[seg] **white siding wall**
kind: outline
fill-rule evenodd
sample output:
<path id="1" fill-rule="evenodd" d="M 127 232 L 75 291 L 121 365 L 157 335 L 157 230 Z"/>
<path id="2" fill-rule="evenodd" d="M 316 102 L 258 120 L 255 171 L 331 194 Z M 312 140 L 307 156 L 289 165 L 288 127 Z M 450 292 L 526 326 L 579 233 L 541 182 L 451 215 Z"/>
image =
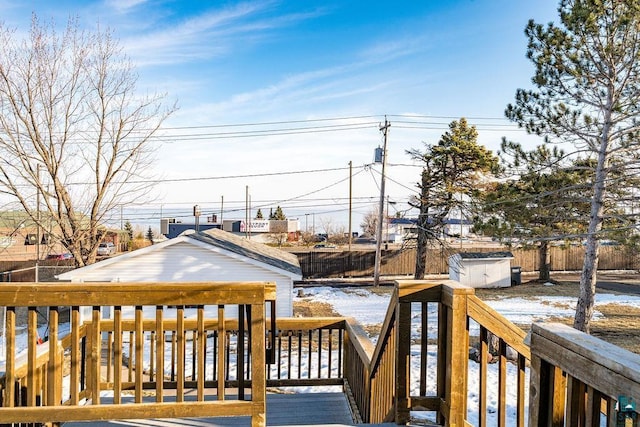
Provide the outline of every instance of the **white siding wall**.
<path id="1" fill-rule="evenodd" d="M 277 295 L 277 316 L 292 317 L 293 282 L 290 277 L 224 254 L 202 248 L 184 242 L 168 246 L 160 250 L 115 262 L 102 268 L 97 268 L 74 278 L 74 280 L 91 281 L 148 282 L 158 281 L 175 282 L 230 281 L 267 281 L 276 283 Z"/>
<path id="2" fill-rule="evenodd" d="M 476 288 L 484 288 L 507 287 L 511 286 L 511 278 L 510 259 L 493 259 L 489 260 L 479 259 L 461 259 L 458 255 L 454 255 L 449 258 L 449 278 L 457 281 L 464 285 Z"/>

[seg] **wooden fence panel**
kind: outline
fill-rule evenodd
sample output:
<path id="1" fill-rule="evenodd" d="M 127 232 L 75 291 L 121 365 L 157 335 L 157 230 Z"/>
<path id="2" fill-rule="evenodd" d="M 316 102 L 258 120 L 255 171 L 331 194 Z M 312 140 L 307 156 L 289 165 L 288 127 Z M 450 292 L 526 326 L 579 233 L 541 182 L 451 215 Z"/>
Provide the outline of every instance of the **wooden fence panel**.
<path id="1" fill-rule="evenodd" d="M 305 278 L 322 278 L 372 277 L 375 260 L 375 250 L 368 251 L 316 251 L 296 252 Z M 381 274 L 387 276 L 410 276 L 414 275 L 416 252 L 414 248 L 404 249 L 382 250 Z M 600 253 L 599 270 L 640 270 L 640 254 L 621 246 L 601 246 Z M 584 255 L 584 246 L 561 247 L 550 247 L 551 271 L 581 271 Z M 535 272 L 539 270 L 539 258 L 538 249 L 532 248 L 463 247 L 462 252 L 479 252 L 510 251 L 514 255 L 513 266 L 520 266 L 523 272 Z M 450 248 L 448 249 L 428 249 L 427 253 L 426 274 L 448 274 L 448 257 L 461 250 L 460 248 Z"/>
<path id="2" fill-rule="evenodd" d="M 375 250 L 335 251 L 307 251 L 301 252 L 292 251 L 298 258 L 305 278 L 332 278 L 369 277 L 373 276 L 375 260 Z M 539 272 L 539 258 L 537 248 L 474 247 L 452 247 L 447 249 L 431 248 L 427 250 L 426 274 L 448 274 L 448 258 L 458 252 L 479 252 L 510 251 L 514 254 L 513 266 L 520 266 L 523 272 Z M 640 270 L 640 253 L 621 246 L 600 246 L 599 270 Z M 416 248 L 382 250 L 381 274 L 385 276 L 413 276 L 415 269 Z M 553 246 L 550 249 L 551 271 L 581 271 L 584 255 L 584 246 L 559 247 Z M 0 281 L 22 282 L 34 280 L 33 261 L 0 261 Z M 54 281 L 54 275 L 72 268 L 73 260 L 65 261 L 48 260 L 41 262 L 40 281 Z"/>

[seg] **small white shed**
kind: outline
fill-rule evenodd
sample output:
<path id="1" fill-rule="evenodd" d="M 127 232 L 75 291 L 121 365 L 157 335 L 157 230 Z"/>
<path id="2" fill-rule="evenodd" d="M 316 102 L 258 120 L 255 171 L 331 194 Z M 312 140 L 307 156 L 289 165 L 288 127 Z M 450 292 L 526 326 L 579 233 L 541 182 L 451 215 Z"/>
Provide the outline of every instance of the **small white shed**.
<path id="1" fill-rule="evenodd" d="M 461 252 L 453 255 L 449 257 L 449 278 L 459 282 L 464 285 L 476 288 L 484 288 L 507 287 L 511 286 L 511 261 L 514 257 L 511 252 L 488 252 L 484 253 L 476 252 Z"/>
<path id="2" fill-rule="evenodd" d="M 276 283 L 276 308 L 278 316 L 291 317 L 293 310 L 293 281 L 302 279 L 302 273 L 297 257 L 293 254 L 239 237 L 231 233 L 215 229 L 202 232 L 188 231 L 177 237 L 154 245 L 107 259 L 91 265 L 60 274 L 56 277 L 61 281 L 82 282 L 191 282 L 216 281 L 267 281 Z"/>

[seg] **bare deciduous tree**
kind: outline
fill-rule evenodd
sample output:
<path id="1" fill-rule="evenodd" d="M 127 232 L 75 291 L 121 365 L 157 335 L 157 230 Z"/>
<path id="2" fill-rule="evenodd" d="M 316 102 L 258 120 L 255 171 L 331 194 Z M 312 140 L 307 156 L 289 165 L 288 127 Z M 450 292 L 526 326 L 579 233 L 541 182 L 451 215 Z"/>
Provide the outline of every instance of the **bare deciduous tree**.
<path id="1" fill-rule="evenodd" d="M 57 32 L 53 23 L 43 24 L 34 15 L 28 38 L 20 40 L 16 31 L 0 24 L 0 193 L 5 203 L 23 208 L 34 221 L 38 222 L 36 199 L 40 194 L 45 218 L 56 223 L 48 232 L 72 253 L 78 266 L 94 262 L 97 248 L 104 232 L 104 223 L 110 214 L 148 194 L 153 147 L 152 141 L 162 123 L 176 107 L 163 105 L 164 96 L 155 94 L 142 96 L 136 92 L 137 76 L 131 63 L 110 31 L 83 31 L 76 20 L 70 20 L 63 32 Z"/>
<path id="2" fill-rule="evenodd" d="M 375 236 L 379 217 L 379 213 L 377 208 L 375 208 L 365 214 L 360 225 L 365 235 Z"/>

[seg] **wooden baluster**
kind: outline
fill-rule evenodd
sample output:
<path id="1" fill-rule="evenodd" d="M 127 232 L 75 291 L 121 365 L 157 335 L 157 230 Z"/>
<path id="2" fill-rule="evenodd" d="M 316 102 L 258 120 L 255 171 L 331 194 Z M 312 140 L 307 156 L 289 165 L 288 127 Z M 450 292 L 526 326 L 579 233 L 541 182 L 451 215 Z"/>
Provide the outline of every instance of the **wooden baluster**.
<path id="1" fill-rule="evenodd" d="M 176 401 L 181 403 L 184 399 L 185 365 L 185 346 L 184 319 L 184 306 L 179 306 L 177 310 L 177 325 L 176 329 L 177 337 L 177 376 Z"/>
<path id="2" fill-rule="evenodd" d="M 200 305 L 197 308 L 197 332 L 196 336 L 197 342 L 197 399 L 199 401 L 204 401 L 204 391 L 205 369 L 205 345 L 206 337 L 204 329 L 204 306 Z"/>
<path id="3" fill-rule="evenodd" d="M 218 400 L 225 400 L 225 383 L 226 365 L 225 356 L 227 344 L 226 341 L 226 332 L 224 322 L 225 322 L 224 311 L 224 306 L 219 304 L 218 309 L 218 365 L 217 388 L 217 396 Z"/>
<path id="4" fill-rule="evenodd" d="M 61 404 L 62 384 L 62 362 L 59 357 L 58 340 L 59 331 L 58 327 L 59 321 L 59 312 L 58 307 L 49 307 L 49 322 L 48 326 L 49 332 L 49 360 L 47 366 L 47 393 L 46 397 L 48 406 L 54 406 Z"/>
<path id="5" fill-rule="evenodd" d="M 506 345 L 503 339 L 499 337 L 498 346 L 498 387 L 498 427 L 505 427 L 506 423 L 506 403 L 507 372 Z"/>
<path id="6" fill-rule="evenodd" d="M 5 355 L 5 397 L 3 403 L 3 407 L 12 407 L 15 405 L 16 397 L 16 390 L 15 363 L 16 346 L 15 342 L 16 334 L 16 318 L 15 307 L 5 307 L 6 328 Z"/>
<path id="7" fill-rule="evenodd" d="M 238 324 L 237 347 L 236 355 L 237 359 L 236 368 L 236 375 L 238 382 L 238 400 L 245 400 L 244 392 L 245 384 L 244 386 L 245 374 L 245 358 L 244 360 L 245 352 L 245 305 L 238 305 L 238 318 L 239 322 Z"/>
<path id="8" fill-rule="evenodd" d="M 489 348 L 488 344 L 489 336 L 487 329 L 480 325 L 479 348 L 479 412 L 478 416 L 479 422 L 479 427 L 487 427 L 487 389 L 488 385 L 487 376 L 487 371 L 489 352 Z"/>
<path id="9" fill-rule="evenodd" d="M 37 350 L 37 346 L 39 338 L 37 328 L 37 307 L 29 307 L 27 316 L 28 318 L 28 357 L 27 388 L 27 406 L 36 406 L 37 368 L 36 364 Z"/>
<path id="10" fill-rule="evenodd" d="M 114 309 L 114 381 L 114 393 L 113 400 L 114 404 L 120 404 L 121 402 L 122 385 L 123 365 L 123 341 L 122 318 L 122 306 L 115 306 Z M 129 368 L 131 365 L 131 353 L 130 355 Z"/>
<path id="11" fill-rule="evenodd" d="M 526 379 L 525 375 L 526 369 L 526 358 L 522 355 L 518 353 L 517 364 L 518 371 L 517 376 L 517 427 L 524 427 L 525 423 L 525 391 Z"/>
<path id="12" fill-rule="evenodd" d="M 90 365 L 87 373 L 90 384 L 89 387 L 93 405 L 100 405 L 100 384 L 101 378 L 100 374 L 101 356 L 101 330 L 100 325 L 101 315 L 100 306 L 93 306 L 92 315 L 90 353 Z"/>
<path id="13" fill-rule="evenodd" d="M 156 377 L 156 402 L 160 403 L 163 402 L 163 396 L 164 392 L 163 388 L 164 384 L 164 345 L 165 337 L 163 317 L 163 306 L 156 306 L 156 324 L 155 328 L 156 332 Z"/>
<path id="14" fill-rule="evenodd" d="M 143 355 L 144 338 L 143 323 L 143 313 L 142 306 L 136 306 L 135 309 L 135 380 L 135 403 L 142 403 L 143 391 L 144 356 Z"/>
<path id="15" fill-rule="evenodd" d="M 396 408 L 395 420 L 396 424 L 407 424 L 409 420 L 409 408 L 410 375 L 411 333 L 411 303 L 406 303 L 395 301 L 397 304 L 395 332 L 393 336 L 395 340 L 396 360 L 395 359 L 396 373 L 395 378 L 391 375 L 386 375 L 390 381 L 395 382 L 395 410 Z M 390 384 L 389 391 L 394 387 Z"/>

